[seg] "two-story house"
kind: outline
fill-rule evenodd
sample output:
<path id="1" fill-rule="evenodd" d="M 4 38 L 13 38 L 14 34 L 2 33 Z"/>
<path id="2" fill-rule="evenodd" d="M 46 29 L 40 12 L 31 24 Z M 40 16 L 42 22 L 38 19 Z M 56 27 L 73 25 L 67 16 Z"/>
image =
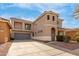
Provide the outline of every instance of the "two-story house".
<path id="1" fill-rule="evenodd" d="M 10 20 L 12 27 L 12 31 L 11 32 L 12 36 L 11 34 L 12 38 L 19 40 L 17 39 L 31 39 L 31 31 L 32 33 L 31 28 L 32 21 L 29 21 L 25 20 L 12 17 L 13 18 L 9 18 L 12 20 Z"/>
<path id="2" fill-rule="evenodd" d="M 52 11 L 46 11 L 40 15 L 34 22 L 21 19 L 15 18 L 10 18 L 11 20 L 12 30 L 11 34 L 12 32 L 12 37 L 15 39 L 33 39 L 45 41 L 52 41 L 56 40 L 56 36 L 58 33 L 58 29 L 61 29 L 62 27 L 62 21 L 59 17 L 59 14 L 56 13 Z"/>
<path id="3" fill-rule="evenodd" d="M 59 18 L 59 14 L 56 13 L 51 11 L 45 11 L 44 13 L 39 16 L 37 20 L 34 21 L 32 25 L 33 25 L 33 29 L 32 27 L 33 34 L 32 38 L 35 39 L 45 41 L 55 41 L 56 39 L 56 37 L 58 33 L 58 29 L 61 29 L 62 27 L 62 19 Z"/>

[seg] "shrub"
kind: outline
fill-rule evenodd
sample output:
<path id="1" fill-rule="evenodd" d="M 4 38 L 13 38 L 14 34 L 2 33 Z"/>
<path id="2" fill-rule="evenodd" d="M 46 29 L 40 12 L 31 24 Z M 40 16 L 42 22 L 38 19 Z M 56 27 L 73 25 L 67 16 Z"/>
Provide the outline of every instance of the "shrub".
<path id="1" fill-rule="evenodd" d="M 57 41 L 64 42 L 68 43 L 71 39 L 71 37 L 62 35 L 58 35 L 57 37 Z"/>
<path id="2" fill-rule="evenodd" d="M 79 38 L 77 38 L 76 41 L 79 42 Z"/>
<path id="3" fill-rule="evenodd" d="M 68 36 L 64 36 L 64 40 L 63 41 L 67 43 L 72 39 Z"/>
<path id="4" fill-rule="evenodd" d="M 57 35 L 57 41 L 63 42 L 64 35 L 63 37 L 63 35 Z"/>
<path id="5" fill-rule="evenodd" d="M 78 42 L 79 42 L 79 32 L 77 32 L 74 39 Z"/>

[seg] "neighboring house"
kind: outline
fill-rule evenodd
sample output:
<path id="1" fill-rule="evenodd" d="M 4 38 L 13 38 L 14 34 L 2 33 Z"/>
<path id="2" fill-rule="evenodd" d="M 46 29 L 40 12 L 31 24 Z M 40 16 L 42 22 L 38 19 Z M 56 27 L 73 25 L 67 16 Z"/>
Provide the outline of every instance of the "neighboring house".
<path id="1" fill-rule="evenodd" d="M 45 11 L 42 15 L 41 13 L 41 17 L 40 15 L 37 20 L 34 21 L 32 25 L 34 26 L 32 27 L 33 35 L 32 33 L 33 37 L 31 38 L 44 41 L 55 41 L 56 39 L 57 34 L 58 36 L 58 29 L 62 28 L 62 20 L 60 19 L 58 14 L 54 12 L 50 11 Z"/>
<path id="2" fill-rule="evenodd" d="M 78 40 L 79 38 L 79 29 L 75 28 L 73 29 L 67 30 L 66 29 L 65 34 L 71 38 L 71 40 L 76 40 L 78 36 Z"/>
<path id="3" fill-rule="evenodd" d="M 32 32 L 31 27 L 32 21 L 22 20 L 24 19 L 13 18 L 13 17 L 9 19 L 11 19 L 10 23 L 11 21 L 12 28 L 11 35 L 12 33 L 11 37 L 14 39 L 18 39 L 16 40 L 21 39 L 31 39 L 31 34 Z"/>
<path id="4" fill-rule="evenodd" d="M 0 43 L 2 43 L 6 42 L 10 40 L 10 32 L 11 26 L 8 20 L 0 17 Z"/>
<path id="5" fill-rule="evenodd" d="M 59 30 L 58 35 L 61 35 L 70 37 L 70 41 L 71 40 L 75 41 L 78 37 L 79 39 L 79 28 L 72 28 L 74 29 L 66 28 L 60 28 L 62 29 L 57 29 Z M 60 32 L 62 33 L 59 33 Z"/>

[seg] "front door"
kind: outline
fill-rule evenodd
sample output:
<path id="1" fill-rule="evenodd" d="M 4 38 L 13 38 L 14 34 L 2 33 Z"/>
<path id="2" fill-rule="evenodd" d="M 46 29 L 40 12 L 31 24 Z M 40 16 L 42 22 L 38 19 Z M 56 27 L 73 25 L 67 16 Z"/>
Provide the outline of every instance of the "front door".
<path id="1" fill-rule="evenodd" d="M 51 40 L 54 41 L 55 41 L 55 29 L 53 27 L 51 30 Z"/>

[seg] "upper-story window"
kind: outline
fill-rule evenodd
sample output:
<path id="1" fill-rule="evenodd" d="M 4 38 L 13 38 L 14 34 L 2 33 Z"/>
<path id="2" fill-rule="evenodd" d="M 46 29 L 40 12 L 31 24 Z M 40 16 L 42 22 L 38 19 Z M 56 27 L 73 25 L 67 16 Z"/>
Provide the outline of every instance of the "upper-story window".
<path id="1" fill-rule="evenodd" d="M 47 15 L 47 20 L 50 20 L 50 15 Z"/>
<path id="2" fill-rule="evenodd" d="M 14 22 L 14 28 L 17 29 L 22 29 L 22 23 L 20 22 Z"/>
<path id="3" fill-rule="evenodd" d="M 27 30 L 31 30 L 31 24 L 25 24 L 25 29 Z"/>
<path id="4" fill-rule="evenodd" d="M 52 16 L 52 20 L 55 21 L 55 16 Z"/>
<path id="5" fill-rule="evenodd" d="M 32 36 L 34 36 L 34 32 L 33 31 Z"/>

